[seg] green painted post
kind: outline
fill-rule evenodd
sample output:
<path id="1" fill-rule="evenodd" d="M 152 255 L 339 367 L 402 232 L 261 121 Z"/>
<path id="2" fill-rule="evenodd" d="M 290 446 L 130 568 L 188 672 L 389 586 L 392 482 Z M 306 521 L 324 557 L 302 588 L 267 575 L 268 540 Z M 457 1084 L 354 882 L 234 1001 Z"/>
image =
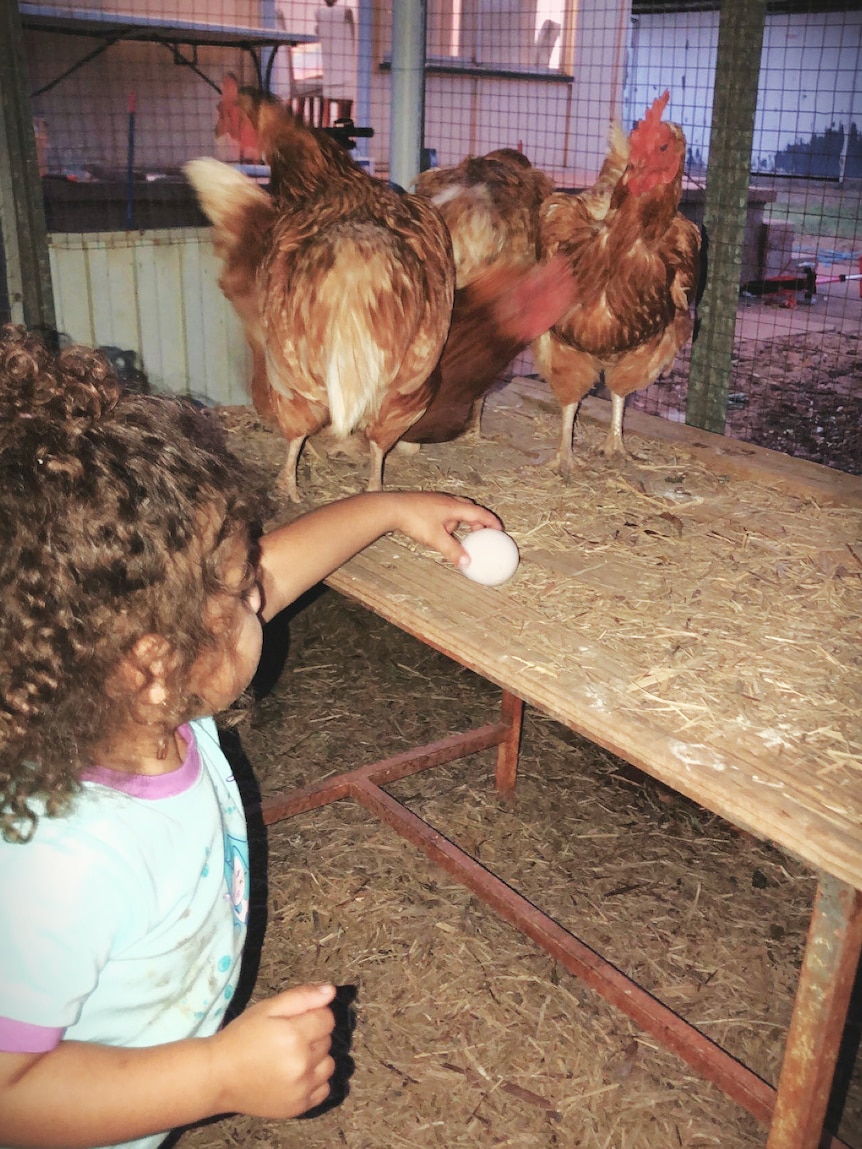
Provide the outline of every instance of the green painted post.
<path id="1" fill-rule="evenodd" d="M 747 211 L 753 131 L 757 100 L 766 0 L 721 0 L 716 74 L 703 225 L 707 266 L 706 286 L 699 308 L 699 330 L 692 351 L 686 410 L 686 423 L 718 434 L 724 432 Z"/>

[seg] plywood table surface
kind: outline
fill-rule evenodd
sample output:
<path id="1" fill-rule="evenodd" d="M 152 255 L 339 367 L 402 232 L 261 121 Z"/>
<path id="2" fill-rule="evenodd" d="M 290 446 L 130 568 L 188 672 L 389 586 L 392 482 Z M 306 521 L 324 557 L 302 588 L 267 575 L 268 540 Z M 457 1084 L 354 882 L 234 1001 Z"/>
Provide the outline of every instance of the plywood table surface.
<path id="1" fill-rule="evenodd" d="M 713 500 L 680 499 L 648 510 L 672 538 L 657 557 L 621 543 L 585 553 L 576 540 L 569 550 L 541 545 L 547 530 L 513 529 L 514 506 L 529 525 L 558 514 L 559 499 L 538 504 L 517 480 L 505 498 L 470 479 L 482 462 L 475 447 L 447 443 L 431 449 L 446 462 L 445 483 L 495 508 L 521 545 L 522 566 L 511 583 L 492 589 L 472 583 L 452 568 L 392 537 L 377 542 L 328 579 L 332 587 L 736 824 L 791 851 L 812 866 L 862 889 L 862 479 L 636 413 L 627 417 L 627 427 L 688 453 L 724 479 Z M 696 641 L 697 659 L 657 666 L 655 650 L 640 654 L 611 643 L 611 631 L 627 625 L 603 620 L 598 638 L 588 591 L 634 616 L 641 629 Z M 760 581 L 771 569 L 740 555 L 766 519 L 774 529 L 758 540 L 792 568 L 765 587 L 769 611 L 737 594 L 738 583 Z M 671 536 L 689 534 L 690 523 L 719 540 L 705 559 Z M 769 657 L 770 646 L 784 654 L 780 677 L 760 678 L 748 701 L 745 686 Z M 610 504 L 602 542 L 633 515 L 630 502 Z M 826 666 L 828 694 L 841 687 L 845 696 L 825 709 L 812 684 L 820 666 Z M 716 626 L 716 603 L 729 614 L 742 612 L 741 624 L 730 634 Z M 707 702 L 686 702 L 679 687 L 695 677 Z M 586 517 L 577 491 L 570 496 L 559 486 L 577 525 Z M 516 438 L 507 444 L 534 463 L 535 442 Z M 749 501 L 757 487 L 769 490 L 766 509 Z M 586 415 L 599 423 L 607 406 L 596 399 Z M 809 581 L 794 580 L 794 547 Z M 728 642 L 739 674 L 726 674 Z M 505 416 L 491 412 L 492 428 L 503 425 Z M 461 485 L 451 481 L 459 469 L 469 475 Z M 631 432 L 628 441 L 635 452 L 641 440 Z"/>
<path id="2" fill-rule="evenodd" d="M 630 680 L 625 669 L 575 632 L 561 632 L 537 612 L 500 602 L 499 591 L 466 582 L 460 574 L 427 562 L 391 540 L 380 541 L 328 580 L 331 586 L 449 656 L 735 824 L 784 847 L 808 863 L 862 889 L 862 763 L 837 791 L 829 776 L 813 776 L 755 731 L 744 739 L 737 730 L 719 731 L 709 746 L 690 738 L 676 713 L 627 715 L 622 707 L 631 708 Z M 553 658 L 538 640 L 543 634 L 557 649 Z"/>

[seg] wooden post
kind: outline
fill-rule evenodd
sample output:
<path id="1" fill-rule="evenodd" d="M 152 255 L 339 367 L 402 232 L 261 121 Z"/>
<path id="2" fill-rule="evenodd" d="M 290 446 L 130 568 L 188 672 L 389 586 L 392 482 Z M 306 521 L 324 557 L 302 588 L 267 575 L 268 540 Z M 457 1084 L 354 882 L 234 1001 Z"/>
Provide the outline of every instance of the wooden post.
<path id="1" fill-rule="evenodd" d="M 29 81 L 19 12 L 15 0 L 0 0 L 0 234 L 4 251 L 10 316 L 13 322 L 48 331 L 55 330 L 55 315 L 48 249 L 48 239 L 29 92 Z"/>
<path id="2" fill-rule="evenodd" d="M 742 254 L 747 213 L 751 155 L 760 68 L 766 0 L 723 0 L 721 7 L 703 230 L 707 274 L 706 287 L 699 308 L 699 329 L 692 351 L 686 414 L 687 424 L 720 434 L 724 432 L 728 386 L 731 367 Z"/>
<path id="3" fill-rule="evenodd" d="M 767 1149 L 814 1149 L 822 1143 L 821 1136 L 854 982 L 862 950 L 862 892 L 826 874 L 821 873 L 787 1040 Z"/>

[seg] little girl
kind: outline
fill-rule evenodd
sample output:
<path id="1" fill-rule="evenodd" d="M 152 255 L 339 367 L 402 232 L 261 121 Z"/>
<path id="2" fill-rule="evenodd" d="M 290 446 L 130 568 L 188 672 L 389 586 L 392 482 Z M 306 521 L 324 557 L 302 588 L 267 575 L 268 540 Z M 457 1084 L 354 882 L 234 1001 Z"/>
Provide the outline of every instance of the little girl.
<path id="1" fill-rule="evenodd" d="M 247 480 L 208 416 L 179 401 L 125 393 L 99 354 L 79 347 L 54 356 L 21 329 L 5 328 L 0 343 L 0 1146 L 157 1146 L 172 1128 L 228 1111 L 279 1119 L 296 1116 L 326 1099 L 334 1064 L 330 1054 L 332 984 L 289 989 L 222 1024 L 236 982 L 246 929 L 248 850 L 242 804 L 211 716 L 237 701 L 256 671 L 264 622 L 376 538 L 397 528 L 458 564 L 468 561 L 453 531 L 500 525 L 494 514 L 466 500 L 433 493 L 369 493 L 330 504 L 260 538 Z"/>

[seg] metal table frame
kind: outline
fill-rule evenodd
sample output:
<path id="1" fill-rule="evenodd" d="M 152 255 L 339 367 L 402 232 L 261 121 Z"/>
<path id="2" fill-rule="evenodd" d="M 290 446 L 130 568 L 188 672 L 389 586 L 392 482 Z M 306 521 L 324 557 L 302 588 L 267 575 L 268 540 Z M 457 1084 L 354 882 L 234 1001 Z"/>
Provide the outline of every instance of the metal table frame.
<path id="1" fill-rule="evenodd" d="M 820 873 L 779 1083 L 775 1089 L 485 868 L 383 789 L 387 784 L 496 746 L 496 788 L 503 797 L 515 794 L 524 703 L 516 695 L 503 690 L 501 715 L 498 721 L 264 800 L 260 809 L 267 825 L 345 798 L 355 800 L 423 852 L 492 909 L 660 1042 L 770 1129 L 766 1149 L 851 1149 L 844 1141 L 822 1132 L 862 944 L 862 892 L 827 874 Z"/>

